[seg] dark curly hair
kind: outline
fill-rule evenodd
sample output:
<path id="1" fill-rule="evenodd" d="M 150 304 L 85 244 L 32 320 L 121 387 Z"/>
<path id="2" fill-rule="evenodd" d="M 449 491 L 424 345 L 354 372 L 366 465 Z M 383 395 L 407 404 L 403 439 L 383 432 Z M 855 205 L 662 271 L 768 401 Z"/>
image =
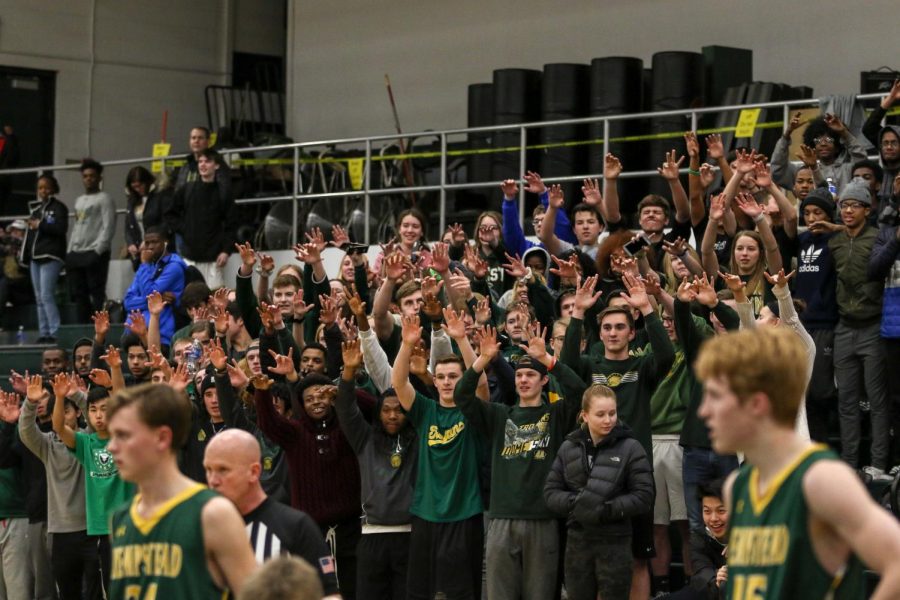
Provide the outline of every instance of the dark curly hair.
<path id="1" fill-rule="evenodd" d="M 803 134 L 803 143 L 811 148 L 815 148 L 815 139 L 823 135 L 827 135 L 834 140 L 835 152 L 835 156 L 839 155 L 844 151 L 844 147 L 838 135 L 828 127 L 823 116 L 815 118 L 809 122 L 806 129 Z"/>

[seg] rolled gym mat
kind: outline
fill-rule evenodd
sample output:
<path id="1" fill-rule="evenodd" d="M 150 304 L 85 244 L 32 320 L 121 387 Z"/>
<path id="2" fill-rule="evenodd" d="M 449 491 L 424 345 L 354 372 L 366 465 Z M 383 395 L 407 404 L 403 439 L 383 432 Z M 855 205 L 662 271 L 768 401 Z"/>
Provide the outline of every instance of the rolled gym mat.
<path id="1" fill-rule="evenodd" d="M 589 116 L 600 116 L 640 112 L 644 110 L 644 73 L 643 62 L 640 58 L 612 56 L 593 59 L 590 66 Z M 643 142 L 611 142 L 608 148 L 600 144 L 591 144 L 588 149 L 588 173 L 602 179 L 604 156 L 609 151 L 621 159 L 624 169 L 637 169 L 642 157 Z M 610 139 L 642 134 L 645 126 L 637 120 L 610 121 Z M 629 211 L 634 203 L 630 189 L 639 185 L 636 180 L 622 180 L 618 183 L 623 210 Z M 604 131 L 603 123 L 590 124 L 588 136 L 592 140 L 602 140 Z"/>
<path id="2" fill-rule="evenodd" d="M 705 65 L 703 55 L 699 53 L 676 51 L 654 53 L 652 60 L 652 79 L 651 102 L 652 110 L 659 111 L 683 109 L 703 106 L 705 93 Z M 660 139 L 651 139 L 648 148 L 646 169 L 654 168 L 662 163 L 668 150 L 675 148 L 680 153 L 684 153 L 684 142 L 679 136 Z M 668 134 L 672 135 L 688 130 L 692 124 L 689 116 L 657 117 L 651 120 L 650 133 L 654 135 Z M 651 178 L 646 193 L 654 193 L 669 197 L 669 186 L 661 177 Z"/>
<path id="3" fill-rule="evenodd" d="M 587 115 L 589 67 L 583 64 L 565 63 L 544 64 L 541 90 L 541 121 L 549 121 L 579 118 Z M 546 148 L 538 151 L 539 165 L 528 164 L 528 168 L 537 170 L 545 177 L 581 175 L 587 172 L 587 146 L 583 144 Z M 564 144 L 572 142 L 585 142 L 588 128 L 583 125 L 563 125 L 539 129 L 540 144 Z M 562 185 L 568 207 L 581 200 L 581 182 L 564 182 Z M 537 198 L 527 198 L 526 213 L 536 204 Z"/>
<path id="4" fill-rule="evenodd" d="M 538 121 L 540 117 L 541 87 L 542 71 L 510 68 L 494 70 L 493 78 L 494 125 L 513 124 Z M 521 177 L 519 156 L 520 134 L 517 130 L 494 132 L 491 137 L 493 148 L 517 148 L 513 150 L 494 153 L 492 163 L 492 179 L 498 182 L 507 178 Z M 489 205 L 492 209 L 500 210 L 500 193 L 491 193 Z M 538 138 L 536 130 L 531 130 L 525 141 L 528 145 L 536 143 Z M 526 165 L 536 164 L 536 157 L 531 153 L 526 161 Z"/>

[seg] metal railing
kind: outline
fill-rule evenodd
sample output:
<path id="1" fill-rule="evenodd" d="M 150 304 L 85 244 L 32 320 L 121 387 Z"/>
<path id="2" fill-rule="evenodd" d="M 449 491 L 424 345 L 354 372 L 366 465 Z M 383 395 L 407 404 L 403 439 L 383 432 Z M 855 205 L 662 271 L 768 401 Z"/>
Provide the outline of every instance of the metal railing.
<path id="1" fill-rule="evenodd" d="M 448 138 L 453 136 L 494 132 L 519 132 L 518 147 L 500 149 L 486 148 L 483 153 L 519 151 L 519 173 L 526 173 L 528 131 L 557 126 L 603 123 L 603 138 L 586 142 L 602 144 L 605 149 L 609 147 L 611 122 L 683 116 L 690 119 L 690 129 L 696 131 L 700 116 L 718 113 L 734 113 L 747 109 L 782 109 L 782 123 L 788 121 L 791 109 L 801 107 L 813 107 L 819 104 L 818 98 L 805 99 L 626 114 L 504 125 L 499 125 L 397 134 L 322 140 L 220 150 L 224 156 L 290 150 L 292 154 L 293 176 L 290 194 L 236 199 L 236 204 L 251 204 L 292 201 L 291 245 L 296 242 L 300 202 L 334 198 L 363 197 L 366 224 L 364 243 L 370 244 L 372 199 L 388 195 L 428 192 L 439 192 L 439 228 L 442 233 L 447 225 L 446 201 L 448 191 L 494 188 L 498 185 L 497 181 L 448 183 Z M 425 137 L 438 137 L 440 142 L 440 170 L 438 183 L 427 185 L 412 185 L 384 188 L 373 188 L 371 178 L 374 149 L 378 143 L 392 143 L 401 137 L 407 140 Z M 301 154 L 304 149 L 348 145 L 363 146 L 363 189 L 305 193 L 301 191 Z M 104 166 L 122 166 L 162 162 L 165 170 L 165 164 L 186 158 L 188 153 L 163 157 L 148 157 L 101 161 Z M 79 164 L 58 165 L 0 170 L 0 175 L 6 175 L 52 171 L 78 170 Z M 544 178 L 545 183 L 557 183 L 582 180 L 599 174 L 584 173 L 576 175 Z M 654 169 L 622 172 L 621 178 L 658 177 L 658 172 Z M 520 186 L 518 207 L 520 222 L 524 222 L 524 188 Z M 870 100 L 883 98 L 883 94 L 862 94 L 856 96 L 856 100 Z M 5 219 L 27 218 L 27 214 L 1 217 Z M 391 158 L 401 159 L 415 153 L 408 151 L 406 155 L 399 155 Z M 453 155 L 463 155 L 474 151 L 455 151 Z"/>

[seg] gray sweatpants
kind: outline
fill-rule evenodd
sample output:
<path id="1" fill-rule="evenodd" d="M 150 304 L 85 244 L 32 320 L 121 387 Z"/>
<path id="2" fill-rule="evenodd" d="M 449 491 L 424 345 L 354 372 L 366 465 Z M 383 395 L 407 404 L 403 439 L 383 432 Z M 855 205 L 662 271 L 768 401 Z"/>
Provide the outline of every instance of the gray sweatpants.
<path id="1" fill-rule="evenodd" d="M 28 537 L 30 560 L 32 567 L 35 582 L 34 595 L 35 600 L 53 600 L 57 597 L 55 581 L 52 573 L 48 543 L 47 521 L 32 523 L 28 525 Z"/>
<path id="2" fill-rule="evenodd" d="M 31 600 L 33 591 L 33 582 L 27 535 L 28 529 L 28 522 L 27 518 L 0 519 L 0 600 Z"/>
<path id="3" fill-rule="evenodd" d="M 557 523 L 553 520 L 491 519 L 486 539 L 487 596 L 490 600 L 544 600 L 554 597 L 556 587 L 559 545 Z"/>
<path id="4" fill-rule="evenodd" d="M 890 413 L 887 398 L 884 346 L 880 334 L 880 324 L 876 323 L 865 327 L 849 327 L 842 321 L 835 327 L 834 348 L 834 362 L 838 391 L 838 403 L 842 448 L 842 458 L 853 467 L 858 467 L 861 430 L 859 402 L 864 391 L 870 405 L 872 437 L 871 448 L 871 465 L 884 470 L 888 467 Z"/>

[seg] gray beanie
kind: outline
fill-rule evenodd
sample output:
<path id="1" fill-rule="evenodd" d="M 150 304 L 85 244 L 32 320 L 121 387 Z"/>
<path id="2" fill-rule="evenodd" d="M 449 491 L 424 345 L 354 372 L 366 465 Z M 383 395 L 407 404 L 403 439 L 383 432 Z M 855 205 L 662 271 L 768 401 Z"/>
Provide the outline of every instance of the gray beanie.
<path id="1" fill-rule="evenodd" d="M 840 201 L 853 200 L 857 201 L 866 206 L 871 206 L 872 200 L 868 184 L 861 178 L 855 178 L 845 186 L 842 191 L 840 197 Z"/>

